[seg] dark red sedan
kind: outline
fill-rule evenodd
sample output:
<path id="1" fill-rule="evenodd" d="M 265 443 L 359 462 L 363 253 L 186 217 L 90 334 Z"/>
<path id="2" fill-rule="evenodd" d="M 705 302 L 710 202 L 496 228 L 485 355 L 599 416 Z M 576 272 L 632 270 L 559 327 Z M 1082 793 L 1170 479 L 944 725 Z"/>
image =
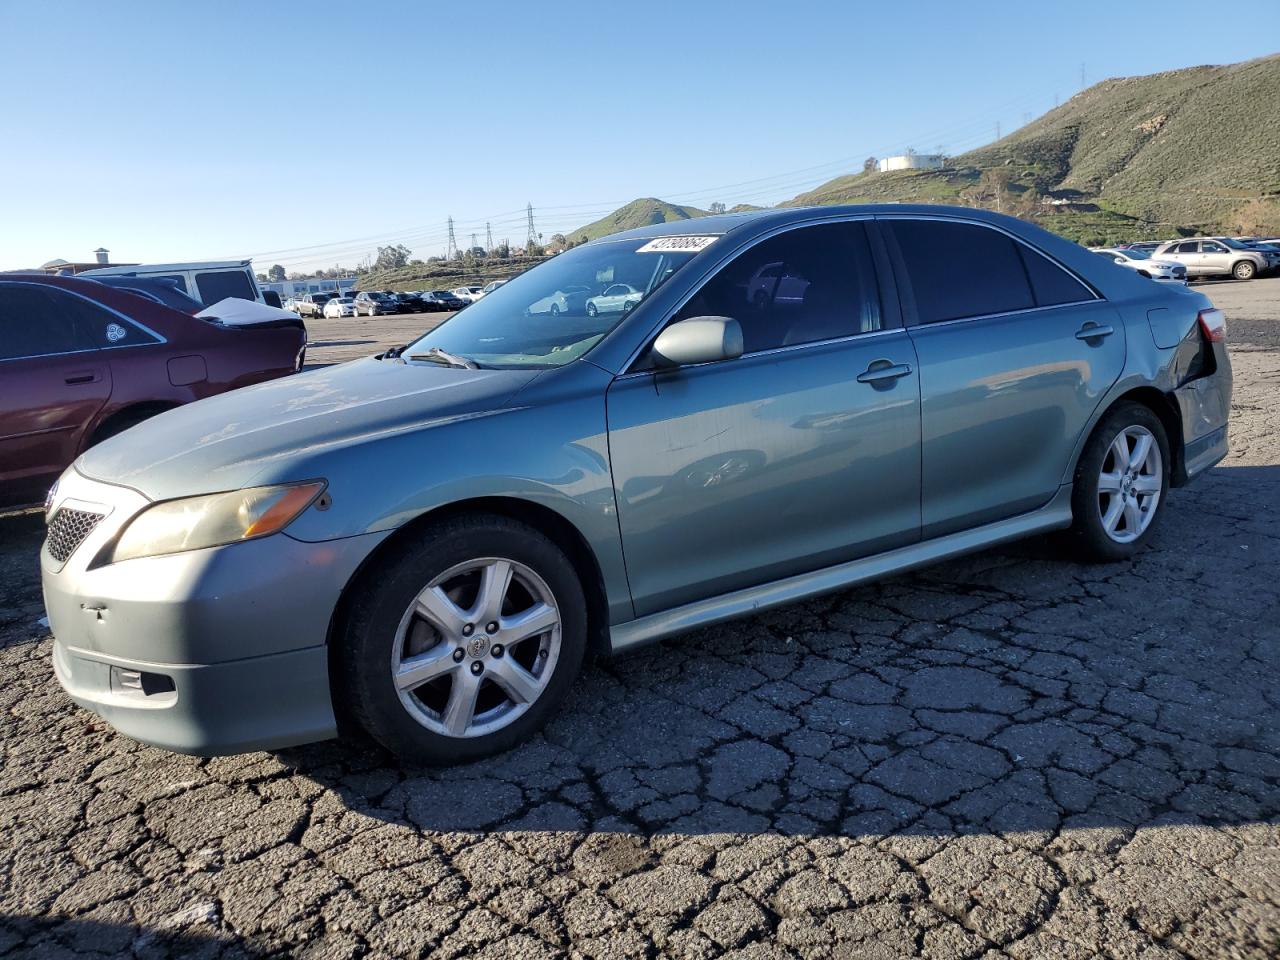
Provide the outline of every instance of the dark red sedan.
<path id="1" fill-rule="evenodd" d="M 141 296 L 85 279 L 15 274 L 0 276 L 0 506 L 40 501 L 51 482 L 86 448 L 157 413 L 188 402 L 297 371 L 305 355 L 306 331 L 300 320 L 283 320 L 248 326 L 232 326 L 180 312 Z"/>

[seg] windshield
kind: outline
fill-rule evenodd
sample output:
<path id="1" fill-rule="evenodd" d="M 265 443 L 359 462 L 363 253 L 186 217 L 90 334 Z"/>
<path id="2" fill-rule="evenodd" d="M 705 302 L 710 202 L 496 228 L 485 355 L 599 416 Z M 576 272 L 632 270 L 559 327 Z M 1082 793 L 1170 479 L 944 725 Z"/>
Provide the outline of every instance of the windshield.
<path id="1" fill-rule="evenodd" d="M 1128 258 L 1134 260 L 1144 260 L 1151 258 L 1151 251 L 1144 249 L 1138 249 L 1130 248 L 1121 252 Z"/>
<path id="2" fill-rule="evenodd" d="M 553 367 L 563 365 L 586 353 L 629 312 L 704 248 L 714 242 L 716 237 L 667 237 L 599 242 L 573 248 L 506 283 L 403 350 L 406 356 L 435 347 L 488 367 Z M 623 282 L 636 290 L 626 298 L 598 299 L 607 289 Z"/>
<path id="3" fill-rule="evenodd" d="M 1249 245 L 1233 239 L 1234 238 L 1215 238 L 1220 242 L 1232 249 L 1243 250 L 1251 249 Z"/>

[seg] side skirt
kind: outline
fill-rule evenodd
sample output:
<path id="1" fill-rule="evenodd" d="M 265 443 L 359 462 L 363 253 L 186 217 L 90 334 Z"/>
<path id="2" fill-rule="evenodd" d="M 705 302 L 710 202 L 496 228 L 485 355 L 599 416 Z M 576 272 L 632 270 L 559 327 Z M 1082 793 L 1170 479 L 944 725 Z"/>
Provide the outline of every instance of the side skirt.
<path id="1" fill-rule="evenodd" d="M 1032 512 L 857 560 L 695 602 L 610 627 L 612 653 L 619 654 L 674 635 L 814 596 L 892 575 L 1038 533 L 1064 528 L 1072 523 L 1071 501 L 1072 485 L 1062 485 L 1048 504 Z"/>

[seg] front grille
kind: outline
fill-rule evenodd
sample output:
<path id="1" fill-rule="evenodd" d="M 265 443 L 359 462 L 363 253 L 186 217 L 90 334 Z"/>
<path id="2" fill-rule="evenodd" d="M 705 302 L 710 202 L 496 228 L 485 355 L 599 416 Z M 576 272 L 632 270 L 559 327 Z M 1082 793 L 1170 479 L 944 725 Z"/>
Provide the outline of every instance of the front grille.
<path id="1" fill-rule="evenodd" d="M 47 544 L 50 555 L 60 563 L 64 564 L 103 518 L 104 514 L 64 507 L 58 510 L 48 525 Z"/>

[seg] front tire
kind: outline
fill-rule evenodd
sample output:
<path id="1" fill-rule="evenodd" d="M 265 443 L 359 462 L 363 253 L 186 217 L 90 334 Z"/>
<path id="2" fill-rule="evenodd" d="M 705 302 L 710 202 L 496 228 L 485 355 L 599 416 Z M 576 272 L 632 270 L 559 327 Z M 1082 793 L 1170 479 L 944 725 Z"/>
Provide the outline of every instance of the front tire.
<path id="1" fill-rule="evenodd" d="M 509 749 L 537 732 L 562 702 L 579 670 L 586 647 L 587 617 L 584 593 L 572 564 L 552 541 L 529 526 L 499 515 L 477 515 L 441 521 L 428 527 L 372 565 L 355 586 L 355 597 L 339 641 L 336 692 L 353 718 L 378 742 L 408 762 L 435 765 L 471 761 Z"/>
<path id="2" fill-rule="evenodd" d="M 1147 543 L 1158 521 L 1169 488 L 1171 458 L 1166 433 L 1159 417 L 1145 405 L 1125 402 L 1107 414 L 1091 434 L 1077 466 L 1072 494 L 1073 520 L 1070 535 L 1081 558 L 1093 562 L 1114 562 L 1130 558 Z"/>
<path id="3" fill-rule="evenodd" d="M 1240 261 L 1233 266 L 1232 274 L 1236 280 L 1251 280 L 1255 276 L 1256 270 L 1255 265 L 1249 261 Z"/>

